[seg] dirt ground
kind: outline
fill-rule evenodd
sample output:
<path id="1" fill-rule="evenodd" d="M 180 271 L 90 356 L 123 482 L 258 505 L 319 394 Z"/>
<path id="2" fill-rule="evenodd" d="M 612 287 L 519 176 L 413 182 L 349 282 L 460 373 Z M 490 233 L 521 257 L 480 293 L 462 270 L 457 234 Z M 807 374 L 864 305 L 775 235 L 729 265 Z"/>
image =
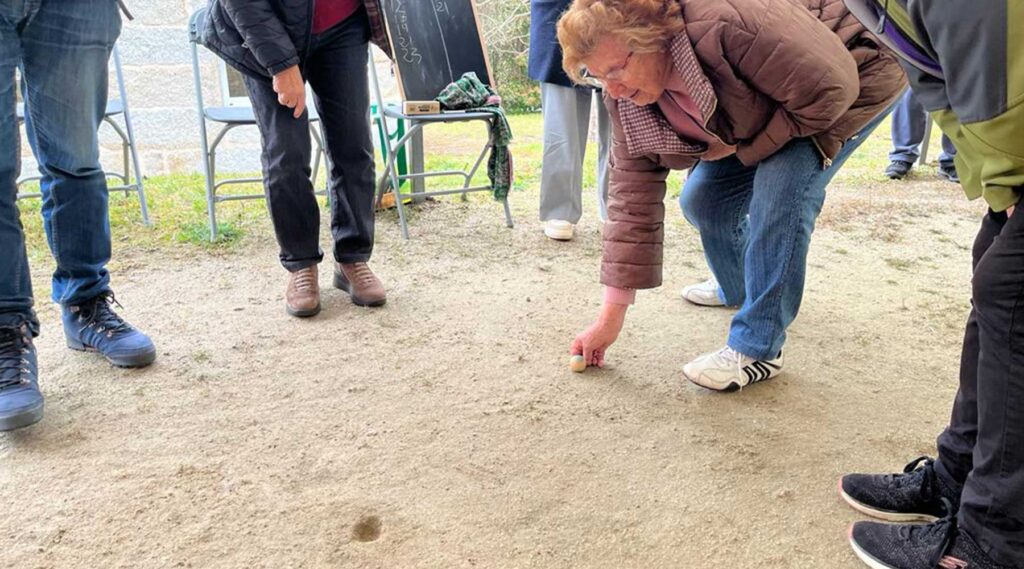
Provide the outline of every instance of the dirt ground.
<path id="1" fill-rule="evenodd" d="M 559 245 L 542 237 L 533 193 L 513 196 L 517 228 L 505 229 L 498 205 L 486 201 L 429 203 L 413 216 L 411 242 L 401 242 L 392 213 L 380 217 L 374 266 L 388 287 L 389 303 L 381 310 L 358 309 L 330 285 L 329 269 L 322 270 L 324 313 L 308 321 L 287 317 L 281 304 L 285 280 L 269 230 L 224 253 L 141 251 L 119 241 L 113 281 L 126 317 L 155 337 L 160 357 L 149 370 L 122 370 L 64 347 L 56 306 L 40 301 L 44 331 L 38 343 L 47 410 L 41 424 L 0 437 L 0 566 L 18 568 L 192 567 L 197 568 L 650 568 L 859 568 L 844 539 L 847 525 L 860 518 L 836 497 L 836 480 L 844 471 L 898 471 L 907 460 L 933 451 L 954 395 L 961 329 L 968 305 L 969 250 L 982 205 L 966 203 L 957 187 L 924 176 L 916 182 L 833 186 L 812 247 L 805 303 L 789 337 L 784 376 L 728 396 L 702 391 L 684 380 L 680 368 L 689 358 L 722 346 L 732 312 L 689 306 L 678 298 L 679 287 L 707 277 L 698 238 L 669 203 L 664 287 L 640 294 L 605 370 L 571 374 L 567 366 L 569 342 L 597 313 L 600 240 L 593 214 L 585 218 L 577 241 Z M 52 267 L 40 265 L 33 276 L 41 284 Z"/>

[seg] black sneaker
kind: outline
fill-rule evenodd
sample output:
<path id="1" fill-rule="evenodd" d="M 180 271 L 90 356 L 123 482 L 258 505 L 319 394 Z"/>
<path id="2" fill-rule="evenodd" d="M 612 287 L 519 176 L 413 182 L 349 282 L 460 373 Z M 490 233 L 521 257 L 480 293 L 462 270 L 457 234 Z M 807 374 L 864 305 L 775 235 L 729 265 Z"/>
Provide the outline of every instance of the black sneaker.
<path id="1" fill-rule="evenodd" d="M 877 522 L 859 522 L 852 525 L 849 532 L 849 541 L 854 552 L 865 564 L 874 569 L 1015 569 L 996 563 L 987 555 L 968 533 L 958 528 L 954 516 L 926 525 L 902 524 L 889 524 Z"/>
<path id="2" fill-rule="evenodd" d="M 933 521 L 956 513 L 959 506 L 961 488 L 950 488 L 940 480 L 934 469 L 934 461 L 927 457 L 921 457 L 908 464 L 901 474 L 849 474 L 840 479 L 840 495 L 853 508 L 872 517 L 893 522 Z"/>
<path id="3" fill-rule="evenodd" d="M 955 165 L 949 164 L 951 165 L 940 165 L 938 172 L 940 176 L 946 179 L 951 182 L 959 184 L 960 180 Z"/>
<path id="4" fill-rule="evenodd" d="M 44 399 L 38 387 L 37 362 L 36 352 L 28 326 L 24 324 L 18 327 L 0 328 L 0 432 L 26 427 L 39 421 L 43 417 Z"/>
<path id="5" fill-rule="evenodd" d="M 893 160 L 887 168 L 884 174 L 891 179 L 902 179 L 909 173 L 913 166 L 913 163 L 902 160 Z"/>

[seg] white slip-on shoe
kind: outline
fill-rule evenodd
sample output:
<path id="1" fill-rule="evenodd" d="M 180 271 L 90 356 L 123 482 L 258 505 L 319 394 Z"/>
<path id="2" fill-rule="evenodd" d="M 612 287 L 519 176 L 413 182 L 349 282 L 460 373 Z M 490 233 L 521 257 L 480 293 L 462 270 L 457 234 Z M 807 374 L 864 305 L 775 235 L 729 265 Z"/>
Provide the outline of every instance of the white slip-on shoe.
<path id="1" fill-rule="evenodd" d="M 574 235 L 574 224 L 563 220 L 547 220 L 544 226 L 544 234 L 551 239 L 561 241 L 568 241 L 573 239 Z"/>
<path id="2" fill-rule="evenodd" d="M 725 306 L 725 302 L 721 298 L 719 294 L 719 286 L 717 281 L 712 277 L 706 281 L 684 287 L 681 291 L 681 295 L 683 299 L 695 305 L 709 307 L 720 307 Z"/>

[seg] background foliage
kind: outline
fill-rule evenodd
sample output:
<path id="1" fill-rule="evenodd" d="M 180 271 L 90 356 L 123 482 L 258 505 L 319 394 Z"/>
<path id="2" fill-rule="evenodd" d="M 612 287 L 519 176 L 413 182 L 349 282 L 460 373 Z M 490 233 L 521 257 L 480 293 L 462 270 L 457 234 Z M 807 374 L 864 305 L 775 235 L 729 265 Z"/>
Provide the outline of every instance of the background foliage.
<path id="1" fill-rule="evenodd" d="M 530 2 L 526 0 L 477 0 L 483 32 L 488 49 L 492 69 L 503 99 L 503 105 L 509 112 L 532 112 L 538 110 L 540 106 L 539 85 L 527 77 L 527 59 L 529 44 Z"/>

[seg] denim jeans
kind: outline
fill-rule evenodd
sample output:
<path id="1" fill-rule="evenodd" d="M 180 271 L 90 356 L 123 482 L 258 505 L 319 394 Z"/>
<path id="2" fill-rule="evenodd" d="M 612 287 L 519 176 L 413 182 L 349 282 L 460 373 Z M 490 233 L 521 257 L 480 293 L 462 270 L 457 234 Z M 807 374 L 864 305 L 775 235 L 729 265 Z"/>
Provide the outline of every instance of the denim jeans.
<path id="1" fill-rule="evenodd" d="M 312 38 L 303 68 L 304 76 L 314 90 L 314 98 L 323 128 L 330 172 L 329 181 L 331 221 L 335 260 L 344 263 L 367 262 L 373 250 L 375 171 L 369 112 L 368 63 L 369 21 L 365 10 L 360 9 L 345 21 Z M 265 189 L 283 266 L 293 272 L 318 263 L 324 258 L 319 245 L 320 215 L 310 177 L 311 145 L 307 113 L 298 119 L 293 118 L 293 110 L 279 104 L 270 80 L 245 76 L 246 87 L 255 112 L 263 143 L 262 159 Z"/>
<path id="2" fill-rule="evenodd" d="M 719 294 L 727 305 L 741 306 L 732 323 L 727 345 L 743 354 L 758 359 L 772 359 L 778 356 L 785 341 L 786 330 L 797 315 L 803 294 L 808 249 L 815 222 L 824 202 L 827 185 L 846 160 L 887 115 L 887 111 L 879 115 L 846 143 L 830 167 L 824 169 L 822 157 L 813 141 L 807 138 L 793 140 L 771 156 L 754 166 L 745 166 L 734 156 L 711 162 L 700 162 L 687 178 L 680 199 L 683 215 L 699 230 L 708 263 L 720 286 Z"/>
<path id="3" fill-rule="evenodd" d="M 932 119 L 919 101 L 915 98 L 913 92 L 908 88 L 894 109 L 891 127 L 893 148 L 889 156 L 890 161 L 900 160 L 913 164 L 919 159 L 921 146 L 924 137 L 926 125 Z M 943 166 L 953 166 L 956 153 L 956 148 L 948 137 L 944 133 L 941 138 L 942 150 L 939 156 L 939 163 Z"/>
<path id="4" fill-rule="evenodd" d="M 37 330 L 25 244 L 16 201 L 16 180 L 20 171 L 19 131 L 15 111 L 15 67 L 20 68 L 26 105 L 25 124 L 28 140 L 40 166 L 43 220 L 50 248 L 57 263 L 52 282 L 53 301 L 70 305 L 96 296 L 109 288 L 109 276 L 106 267 L 111 251 L 106 179 L 99 162 L 97 131 L 106 106 L 108 59 L 122 25 L 115 0 L 0 0 L 0 141 L 0 282 L 0 327 L 27 321 Z"/>

